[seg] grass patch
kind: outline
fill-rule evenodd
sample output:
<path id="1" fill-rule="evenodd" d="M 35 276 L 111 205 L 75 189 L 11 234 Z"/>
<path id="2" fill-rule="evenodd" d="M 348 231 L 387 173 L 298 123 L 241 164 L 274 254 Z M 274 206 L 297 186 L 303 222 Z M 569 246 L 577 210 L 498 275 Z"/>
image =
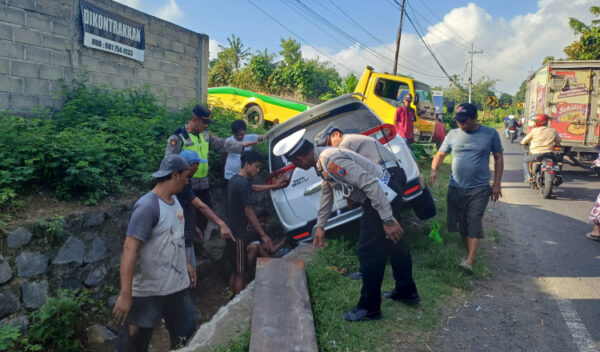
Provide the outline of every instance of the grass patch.
<path id="1" fill-rule="evenodd" d="M 464 298 L 472 287 L 472 280 L 491 277 L 484 251 L 480 249 L 474 275 L 468 275 L 458 268 L 459 259 L 466 254 L 460 235 L 447 233 L 446 198 L 451 159 L 449 155 L 438 172 L 440 181 L 431 188 L 436 203 L 438 214 L 433 220 L 418 221 L 409 210 L 401 221 L 406 231 L 406 239 L 410 244 L 413 262 L 413 274 L 422 300 L 419 306 L 411 307 L 384 299 L 382 303 L 383 319 L 378 321 L 355 323 L 348 323 L 340 315 L 355 306 L 360 296 L 361 282 L 348 279 L 338 272 L 344 268 L 351 272 L 359 267 L 356 249 L 359 234 L 356 223 L 351 223 L 327 233 L 328 246 L 316 253 L 306 269 L 309 289 L 318 342 L 319 351 L 374 351 L 425 350 L 440 322 L 440 317 L 444 311 L 457 297 Z M 217 347 L 216 351 L 246 351 L 249 347 L 250 336 L 249 332 L 228 345 Z M 440 234 L 444 241 L 442 245 L 431 242 L 427 236 L 434 220 L 440 223 Z M 381 290 L 390 290 L 395 286 L 389 264 Z M 495 242 L 499 241 L 498 231 L 486 230 L 487 236 Z M 421 167 L 427 178 L 430 170 L 429 161 L 421 161 Z"/>

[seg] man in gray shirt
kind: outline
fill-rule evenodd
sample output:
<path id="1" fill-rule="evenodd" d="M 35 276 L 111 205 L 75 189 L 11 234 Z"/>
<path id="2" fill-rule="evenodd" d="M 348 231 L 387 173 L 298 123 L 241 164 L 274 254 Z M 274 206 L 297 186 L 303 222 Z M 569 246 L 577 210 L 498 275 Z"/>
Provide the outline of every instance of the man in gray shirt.
<path id="1" fill-rule="evenodd" d="M 194 310 L 187 288 L 196 286 L 196 273 L 186 258 L 184 234 L 184 221 L 183 210 L 175 195 L 183 189 L 190 176 L 189 164 L 179 155 L 167 155 L 163 160 L 158 171 L 151 175 L 157 179 L 157 184 L 152 190 L 137 201 L 132 211 L 123 248 L 120 269 L 121 290 L 113 311 L 116 321 L 121 326 L 116 347 L 116 351 L 146 351 L 151 338 L 154 325 L 163 317 L 170 334 L 172 348 L 186 341 L 194 333 L 196 320 Z"/>
<path id="2" fill-rule="evenodd" d="M 454 117 L 459 127 L 449 132 L 432 162 L 430 179 L 431 184 L 435 183 L 438 177 L 437 172 L 446 155 L 452 152 L 453 156 L 447 200 L 448 206 L 448 227 L 450 232 L 461 232 L 467 248 L 467 255 L 461 262 L 460 267 L 470 273 L 474 272 L 472 267 L 479 244 L 479 239 L 484 237 L 482 219 L 489 199 L 496 202 L 501 196 L 501 181 L 503 170 L 503 150 L 499 136 L 496 130 L 488 127 L 479 125 L 477 121 L 477 109 L 474 105 L 466 103 L 458 106 Z M 494 180 L 490 190 L 490 175 L 489 162 L 490 152 L 494 157 Z"/>

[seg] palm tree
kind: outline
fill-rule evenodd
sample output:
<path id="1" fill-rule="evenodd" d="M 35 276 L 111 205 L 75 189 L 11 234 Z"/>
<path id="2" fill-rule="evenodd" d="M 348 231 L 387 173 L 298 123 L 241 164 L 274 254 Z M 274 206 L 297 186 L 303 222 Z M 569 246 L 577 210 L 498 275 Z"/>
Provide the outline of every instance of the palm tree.
<path id="1" fill-rule="evenodd" d="M 226 47 L 219 45 L 219 47 L 229 55 L 235 70 L 238 70 L 243 62 L 251 56 L 250 48 L 245 48 L 241 41 L 241 39 L 234 34 L 232 34 L 231 38 L 227 38 L 228 46 Z"/>

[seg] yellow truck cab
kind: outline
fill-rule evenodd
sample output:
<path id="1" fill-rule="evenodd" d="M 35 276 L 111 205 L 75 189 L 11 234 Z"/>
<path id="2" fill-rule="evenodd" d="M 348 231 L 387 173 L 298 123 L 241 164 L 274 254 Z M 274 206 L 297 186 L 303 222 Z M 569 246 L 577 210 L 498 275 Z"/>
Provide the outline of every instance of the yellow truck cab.
<path id="1" fill-rule="evenodd" d="M 410 92 L 413 97 L 412 107 L 414 108 L 416 113 L 415 130 L 415 142 L 430 142 L 434 133 L 435 123 L 435 107 L 433 101 L 433 95 L 430 87 L 426 84 L 416 81 L 409 77 L 399 76 L 383 73 L 377 73 L 373 71 L 372 67 L 367 66 L 362 75 L 354 91 L 364 95 L 363 102 L 377 114 L 385 123 L 394 124 L 394 118 L 396 110 L 402 103 L 402 98 L 406 93 Z"/>

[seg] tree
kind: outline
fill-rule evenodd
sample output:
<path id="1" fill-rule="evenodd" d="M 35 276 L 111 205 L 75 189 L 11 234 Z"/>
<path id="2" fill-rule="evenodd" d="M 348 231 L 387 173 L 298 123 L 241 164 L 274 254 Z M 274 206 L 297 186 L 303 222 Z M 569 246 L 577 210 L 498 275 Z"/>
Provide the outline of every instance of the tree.
<path id="1" fill-rule="evenodd" d="M 513 96 L 507 93 L 502 93 L 499 99 L 499 104 L 501 107 L 508 106 L 512 105 L 514 98 Z"/>
<path id="2" fill-rule="evenodd" d="M 292 65 L 302 60 L 302 56 L 301 49 L 301 44 L 295 41 L 294 39 L 290 38 L 286 40 L 282 38 L 281 41 L 281 46 L 282 50 L 278 53 L 283 56 L 285 65 Z"/>
<path id="3" fill-rule="evenodd" d="M 238 70 L 247 58 L 251 57 L 250 48 L 245 48 L 241 41 L 241 39 L 234 34 L 232 34 L 231 38 L 227 38 L 228 46 L 226 47 L 219 45 L 220 48 L 224 51 L 231 61 L 235 70 Z"/>
<path id="4" fill-rule="evenodd" d="M 233 76 L 234 68 L 230 55 L 231 51 L 222 51 L 217 54 L 217 58 L 211 61 L 209 65 L 210 67 L 209 75 L 208 79 L 209 79 L 208 85 L 212 87 L 219 86 L 229 85 Z"/>
<path id="5" fill-rule="evenodd" d="M 334 80 L 329 80 L 329 86 L 332 92 L 328 92 L 320 96 L 320 99 L 325 100 L 330 100 L 338 96 L 354 92 L 355 89 L 358 82 L 358 78 L 351 72 L 348 76 L 342 79 L 339 82 Z"/>
<path id="6" fill-rule="evenodd" d="M 544 65 L 548 62 L 554 61 L 555 60 L 554 56 L 548 56 L 546 57 L 545 57 L 542 63 L 542 65 Z"/>
<path id="7" fill-rule="evenodd" d="M 524 80 L 521 84 L 519 90 L 516 95 L 515 97 L 516 101 L 521 102 L 525 102 L 526 95 L 527 81 L 528 80 Z"/>
<path id="8" fill-rule="evenodd" d="M 569 25 L 576 35 L 580 35 L 579 40 L 575 41 L 565 48 L 564 51 L 567 55 L 569 59 L 576 60 L 600 60 L 600 19 L 594 19 L 589 26 L 579 20 L 574 18 L 569 18 Z M 600 6 L 592 6 L 589 11 L 596 17 L 600 16 Z"/>

